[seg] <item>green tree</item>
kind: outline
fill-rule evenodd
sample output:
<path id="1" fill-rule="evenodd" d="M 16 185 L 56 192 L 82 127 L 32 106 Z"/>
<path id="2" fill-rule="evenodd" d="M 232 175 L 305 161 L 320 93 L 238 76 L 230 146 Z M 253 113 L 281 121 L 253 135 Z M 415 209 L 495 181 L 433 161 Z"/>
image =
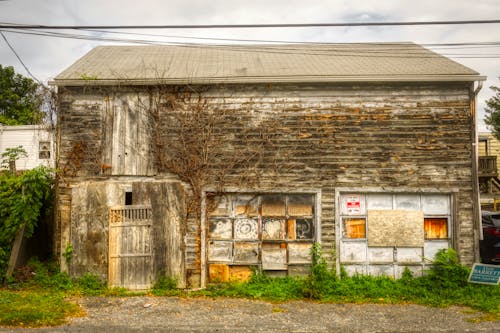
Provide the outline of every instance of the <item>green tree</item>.
<path id="1" fill-rule="evenodd" d="M 31 79 L 15 73 L 13 67 L 4 67 L 0 64 L 0 124 L 9 125 L 21 125 L 38 124 L 42 122 L 44 114 L 41 110 L 42 100 L 40 93 L 40 85 Z"/>
<path id="2" fill-rule="evenodd" d="M 484 122 L 489 126 L 492 131 L 492 133 L 496 138 L 500 140 L 500 88 L 495 86 L 490 87 L 496 94 L 486 101 L 487 107 L 485 108 L 486 114 Z"/>

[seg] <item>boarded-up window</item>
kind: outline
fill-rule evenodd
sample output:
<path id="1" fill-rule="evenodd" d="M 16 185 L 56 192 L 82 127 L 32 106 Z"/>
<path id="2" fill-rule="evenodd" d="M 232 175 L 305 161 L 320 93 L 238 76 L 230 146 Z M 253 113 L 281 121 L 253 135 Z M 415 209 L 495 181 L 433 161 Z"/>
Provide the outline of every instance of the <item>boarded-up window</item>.
<path id="1" fill-rule="evenodd" d="M 279 195 L 266 195 L 262 197 L 262 201 L 261 208 L 262 216 L 285 216 L 285 196 Z"/>
<path id="2" fill-rule="evenodd" d="M 411 210 L 370 210 L 368 213 L 368 246 L 394 247 L 398 246 L 405 247 L 422 247 L 424 240 L 424 230 L 423 225 L 424 219 L 423 212 Z"/>
<path id="3" fill-rule="evenodd" d="M 226 194 L 222 196 L 211 197 L 207 206 L 211 211 L 207 214 L 208 234 L 208 263 L 210 271 L 210 277 L 212 281 L 227 280 L 233 267 L 246 272 L 252 267 L 256 266 L 269 271 L 281 271 L 285 274 L 290 271 L 297 272 L 302 271 L 307 272 L 311 264 L 311 251 L 315 233 L 314 195 L 310 194 Z M 223 269 L 220 265 L 229 267 Z"/>
<path id="4" fill-rule="evenodd" d="M 422 246 L 424 240 L 432 240 L 447 239 L 449 235 L 449 229 L 451 217 L 451 199 L 449 194 L 432 193 L 428 194 L 406 193 L 381 193 L 357 194 L 347 193 L 341 195 L 339 200 L 341 217 L 342 238 L 349 239 L 368 240 L 369 246 Z"/>
<path id="5" fill-rule="evenodd" d="M 289 216 L 313 216 L 313 200 L 312 196 L 308 195 L 288 195 L 288 203 L 287 207 Z"/>
<path id="6" fill-rule="evenodd" d="M 363 218 L 344 218 L 344 237 L 352 239 L 362 238 L 366 238 L 366 220 Z"/>
<path id="7" fill-rule="evenodd" d="M 424 223 L 425 239 L 446 239 L 448 236 L 448 218 L 424 218 Z"/>

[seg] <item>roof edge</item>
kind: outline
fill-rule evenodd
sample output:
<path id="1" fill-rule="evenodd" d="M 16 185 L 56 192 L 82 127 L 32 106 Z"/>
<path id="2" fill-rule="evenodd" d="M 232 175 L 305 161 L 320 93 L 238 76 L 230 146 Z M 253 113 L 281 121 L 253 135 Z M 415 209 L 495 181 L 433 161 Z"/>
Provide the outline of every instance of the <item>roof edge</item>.
<path id="1" fill-rule="evenodd" d="M 399 76 L 395 75 L 387 76 L 316 76 L 284 77 L 280 76 L 264 77 L 214 77 L 186 79 L 187 78 L 147 79 L 95 79 L 90 80 L 76 79 L 56 79 L 49 81 L 49 85 L 56 86 L 92 86 L 135 85 L 170 84 L 224 84 L 267 83 L 334 83 L 357 82 L 363 83 L 390 82 L 464 82 L 486 81 L 486 76 L 472 75 L 405 75 Z"/>

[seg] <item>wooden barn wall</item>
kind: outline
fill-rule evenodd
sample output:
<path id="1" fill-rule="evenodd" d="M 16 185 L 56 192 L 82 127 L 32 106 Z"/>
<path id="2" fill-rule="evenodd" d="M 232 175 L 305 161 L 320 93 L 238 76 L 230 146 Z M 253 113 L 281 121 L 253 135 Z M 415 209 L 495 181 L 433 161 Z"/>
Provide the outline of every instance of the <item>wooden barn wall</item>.
<path id="1" fill-rule="evenodd" d="M 335 188 L 346 188 L 429 189 L 450 193 L 456 191 L 455 245 L 463 263 L 470 264 L 475 260 L 475 234 L 472 213 L 472 188 L 470 86 L 465 84 L 398 84 L 348 85 L 320 84 L 242 85 L 203 87 L 203 97 L 208 104 L 229 110 L 218 124 L 224 136 L 227 154 L 253 142 L 242 142 L 241 132 L 247 132 L 248 126 L 266 126 L 273 148 L 265 152 L 256 190 L 321 190 L 321 239 L 326 257 L 330 255 L 335 247 Z M 65 88 L 61 93 L 59 149 L 59 167 L 66 170 L 65 182 L 60 182 L 58 200 L 59 206 L 60 240 L 67 239 L 72 198 L 68 188 L 82 180 L 143 175 L 170 176 L 154 168 L 156 156 L 152 152 L 152 123 L 165 135 L 175 133 L 168 116 L 168 108 L 160 110 L 159 117 L 154 119 L 146 112 L 149 95 L 146 88 L 135 87 L 103 88 Z M 199 221 L 191 218 L 186 226 L 186 275 L 198 274 L 200 270 L 200 244 Z M 114 148 L 120 137 L 119 131 L 127 127 L 127 120 L 116 121 L 118 109 L 129 114 L 136 114 L 125 119 L 141 119 L 125 131 L 134 131 L 134 142 L 129 141 L 128 153 Z M 249 189 L 238 176 L 246 170 L 237 170 L 226 178 L 226 187 Z M 85 152 L 79 155 L 74 150 L 83 141 Z M 125 155 L 129 162 L 119 162 Z M 224 156 L 218 162 L 224 164 Z"/>

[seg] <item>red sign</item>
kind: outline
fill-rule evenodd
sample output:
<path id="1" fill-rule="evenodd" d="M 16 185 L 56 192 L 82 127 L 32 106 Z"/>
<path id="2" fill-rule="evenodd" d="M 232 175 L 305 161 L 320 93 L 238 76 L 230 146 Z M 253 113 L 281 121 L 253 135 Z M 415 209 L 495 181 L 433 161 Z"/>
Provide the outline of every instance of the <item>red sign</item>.
<path id="1" fill-rule="evenodd" d="M 350 214 L 359 214 L 361 210 L 361 204 L 360 195 L 347 195 L 346 198 L 346 203 L 347 213 Z"/>

